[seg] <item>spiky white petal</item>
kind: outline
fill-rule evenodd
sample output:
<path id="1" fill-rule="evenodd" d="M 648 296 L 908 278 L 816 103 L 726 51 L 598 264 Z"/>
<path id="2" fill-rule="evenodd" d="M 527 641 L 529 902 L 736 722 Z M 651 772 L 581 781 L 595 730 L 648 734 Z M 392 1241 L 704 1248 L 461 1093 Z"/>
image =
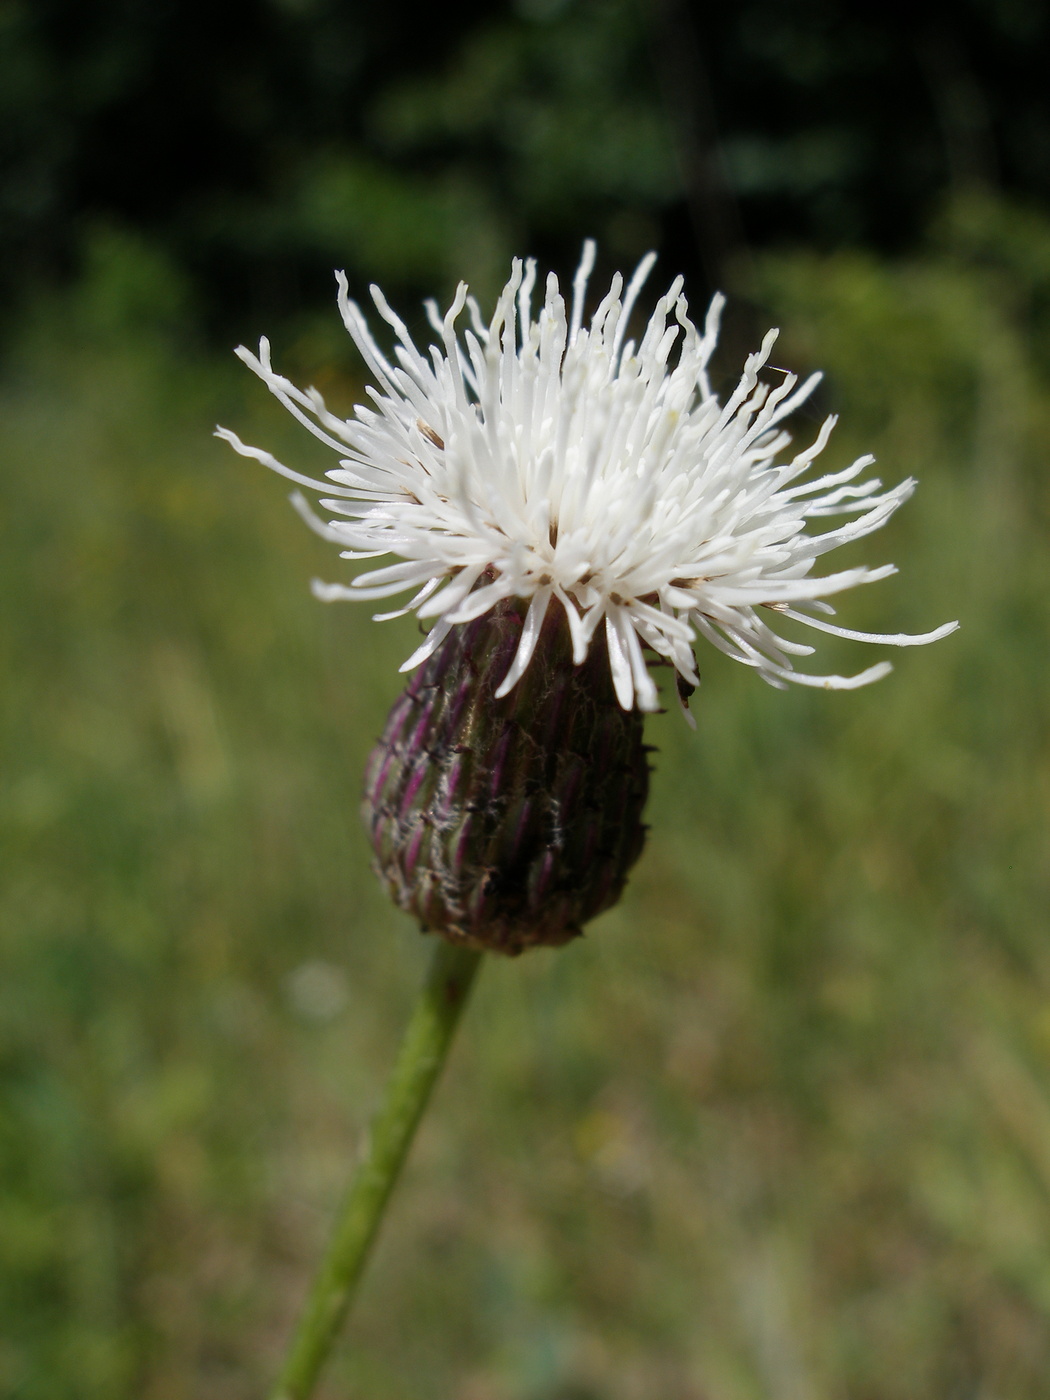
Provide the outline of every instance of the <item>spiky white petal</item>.
<path id="1" fill-rule="evenodd" d="M 369 570 L 347 584 L 313 584 L 318 598 L 375 600 L 412 590 L 410 602 L 378 618 L 414 612 L 437 622 L 403 670 L 417 665 L 434 651 L 451 626 L 474 619 L 506 597 L 531 599 L 517 655 L 497 694 L 507 694 L 528 666 L 547 610 L 554 601 L 565 611 L 578 663 L 603 623 L 616 695 L 624 709 L 655 710 L 659 702 L 642 646 L 667 659 L 688 685 L 698 685 L 692 648 L 697 633 L 780 688 L 788 681 L 846 690 L 877 680 L 891 668 L 884 661 L 850 678 L 796 672 L 790 658 L 814 650 L 776 635 L 766 618 L 778 614 L 840 637 L 900 646 L 930 643 L 956 629 L 956 622 L 918 636 L 861 633 L 827 622 L 829 596 L 887 576 L 894 567 L 855 567 L 822 576 L 811 574 L 819 555 L 880 528 L 914 490 L 914 479 L 884 491 L 879 480 L 855 481 L 874 459 L 864 456 L 845 469 L 800 483 L 827 442 L 835 420 L 827 418 L 811 445 L 787 461 L 784 422 L 820 381 L 784 373 L 774 386 L 761 379 L 777 333 L 770 331 L 724 405 L 711 390 L 707 367 L 716 344 L 723 297 L 714 297 L 701 332 L 689 319 L 680 277 L 659 301 L 638 343 L 626 339 L 628 318 L 655 258 L 643 259 L 625 293 L 619 273 L 586 326 L 583 305 L 596 250 L 587 242 L 568 309 L 555 276 L 548 275 L 542 307 L 533 315 L 536 264 L 518 260 L 488 325 L 462 283 L 446 315 L 426 304 L 438 340 L 424 356 L 377 286 L 370 289 L 377 310 L 395 334 L 393 355 L 381 352 L 341 273 L 337 274 L 341 317 L 377 384 L 347 420 L 330 413 L 317 390 L 301 391 L 273 369 L 265 338 L 257 356 L 242 347 L 237 352 L 292 414 L 340 457 L 323 481 L 301 475 L 223 428 L 217 432 L 238 451 L 320 495 L 327 519 L 318 518 L 299 491 L 292 500 L 309 525 L 354 561 L 393 554 L 400 562 Z M 807 534 L 808 521 L 834 515 L 850 519 L 823 533 Z M 470 327 L 456 329 L 464 310 Z"/>

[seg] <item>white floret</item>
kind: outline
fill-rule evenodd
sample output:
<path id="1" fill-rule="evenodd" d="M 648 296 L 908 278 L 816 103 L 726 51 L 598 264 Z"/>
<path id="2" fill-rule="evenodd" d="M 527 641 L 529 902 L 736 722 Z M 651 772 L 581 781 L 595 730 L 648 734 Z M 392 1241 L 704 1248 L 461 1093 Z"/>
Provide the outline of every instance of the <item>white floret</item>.
<path id="1" fill-rule="evenodd" d="M 879 679 L 891 669 L 884 661 L 850 677 L 800 674 L 791 660 L 814 649 L 778 636 L 767 621 L 778 614 L 836 636 L 897 646 L 931 643 L 956 629 L 954 621 L 922 635 L 861 633 L 830 623 L 828 597 L 895 572 L 892 565 L 812 575 L 818 556 L 880 528 L 915 489 L 913 479 L 885 491 L 877 479 L 856 480 L 874 460 L 864 456 L 842 471 L 800 482 L 828 441 L 835 419 L 827 419 L 810 446 L 785 462 L 789 436 L 782 425 L 819 382 L 785 373 L 774 387 L 760 378 L 777 334 L 771 330 L 724 405 L 711 390 L 707 369 L 716 344 L 723 297 L 714 297 L 701 332 L 689 319 L 680 277 L 660 299 L 638 343 L 626 339 L 629 316 L 655 259 L 643 259 L 625 292 L 619 273 L 585 327 L 582 313 L 596 248 L 586 243 L 568 311 L 555 276 L 549 274 L 539 315 L 532 316 L 536 263 L 517 261 L 488 325 L 462 283 L 446 315 L 426 304 L 437 339 L 424 356 L 376 286 L 372 301 L 396 337 L 392 357 L 381 352 L 341 272 L 338 276 L 340 313 L 373 378 L 369 399 L 345 421 L 329 411 L 317 390 L 302 391 L 272 368 L 269 343 L 236 352 L 296 418 L 340 457 L 323 481 L 301 475 L 223 428 L 217 432 L 238 451 L 321 496 L 322 519 L 297 491 L 292 500 L 309 525 L 354 561 L 395 555 L 398 562 L 363 572 L 347 584 L 314 582 L 318 598 L 376 600 L 413 591 L 408 601 L 379 619 L 414 612 L 435 623 L 403 671 L 429 657 L 450 629 L 515 596 L 531 600 L 518 651 L 496 694 L 507 694 L 530 663 L 548 607 L 557 602 L 567 617 L 578 663 L 603 625 L 617 698 L 624 709 L 656 710 L 659 701 L 643 648 L 667 659 L 689 685 L 698 685 L 692 646 L 698 634 L 778 687 L 788 682 L 848 690 Z M 823 533 L 807 534 L 808 521 L 829 516 L 853 517 Z"/>

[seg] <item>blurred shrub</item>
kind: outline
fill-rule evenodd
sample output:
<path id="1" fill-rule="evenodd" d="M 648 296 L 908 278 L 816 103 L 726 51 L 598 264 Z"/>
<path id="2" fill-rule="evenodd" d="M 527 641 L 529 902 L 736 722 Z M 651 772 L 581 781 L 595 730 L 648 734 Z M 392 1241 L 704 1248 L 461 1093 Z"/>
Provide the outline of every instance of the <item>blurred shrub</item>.
<path id="1" fill-rule="evenodd" d="M 470 0 L 418 10 L 410 24 L 389 8 L 346 0 L 180 0 L 150 7 L 119 0 L 4 0 L 0 7 L 0 308 L 80 267 L 84 234 L 101 219 L 155 241 L 192 281 L 207 329 L 225 340 L 250 317 L 272 319 L 311 305 L 329 287 L 332 264 L 414 296 L 465 274 L 486 286 L 514 251 L 567 261 L 585 233 L 597 235 L 617 259 L 630 259 L 654 242 L 695 275 L 698 165 L 741 209 L 746 240 L 760 248 L 800 237 L 822 247 L 913 248 L 945 192 L 983 184 L 1036 200 L 1050 197 L 1050 112 L 1042 62 L 1050 22 L 1045 7 L 1011 0 L 969 0 L 948 10 L 936 0 L 917 0 L 905 25 L 886 12 L 813 0 L 746 0 L 721 8 L 682 0 L 517 0 L 493 6 Z"/>

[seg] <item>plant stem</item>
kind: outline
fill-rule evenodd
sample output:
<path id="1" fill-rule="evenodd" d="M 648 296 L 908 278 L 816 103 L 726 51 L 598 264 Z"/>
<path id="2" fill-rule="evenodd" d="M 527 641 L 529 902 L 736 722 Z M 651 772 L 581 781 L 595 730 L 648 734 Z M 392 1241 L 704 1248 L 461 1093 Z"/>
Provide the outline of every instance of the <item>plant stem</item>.
<path id="1" fill-rule="evenodd" d="M 382 1105 L 373 1122 L 364 1155 L 339 1210 L 328 1251 L 314 1279 L 305 1308 L 271 1400 L 308 1400 L 345 1318 L 389 1198 L 447 1054 L 482 955 L 439 938 L 429 972 L 410 1021 Z"/>

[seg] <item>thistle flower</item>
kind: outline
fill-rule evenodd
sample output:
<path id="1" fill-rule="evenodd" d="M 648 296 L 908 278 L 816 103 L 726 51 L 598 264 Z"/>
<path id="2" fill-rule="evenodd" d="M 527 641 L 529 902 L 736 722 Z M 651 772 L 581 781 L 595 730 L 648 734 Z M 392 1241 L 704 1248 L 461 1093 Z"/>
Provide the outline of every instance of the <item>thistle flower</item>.
<path id="1" fill-rule="evenodd" d="M 339 310 L 377 385 L 349 419 L 331 413 L 316 389 L 300 390 L 271 367 L 269 342 L 237 352 L 290 412 L 340 457 L 322 482 L 302 475 L 224 429 L 217 430 L 238 452 L 321 494 L 322 518 L 299 492 L 292 499 L 308 524 L 352 562 L 391 555 L 399 559 L 343 583 L 313 583 L 320 599 L 380 599 L 414 590 L 408 602 L 383 618 L 413 612 L 434 625 L 401 670 L 415 672 L 394 705 L 368 762 L 362 808 L 379 875 L 397 904 L 442 938 L 356 1179 L 286 1361 L 276 1394 L 307 1397 L 335 1339 L 393 1184 L 443 1059 L 483 949 L 516 954 L 531 946 L 563 944 L 618 899 L 642 846 L 649 771 L 642 716 L 660 703 L 644 649 L 672 666 L 683 692 L 699 684 L 692 647 L 699 634 L 777 687 L 790 681 L 846 690 L 876 680 L 890 669 L 882 662 L 850 677 L 799 674 L 792 658 L 814 650 L 776 634 L 766 617 L 777 614 L 842 637 L 901 645 L 929 643 L 955 629 L 955 622 L 921 636 L 864 634 L 834 625 L 830 597 L 893 572 L 892 566 L 811 573 L 821 554 L 877 530 L 913 491 L 911 479 L 889 490 L 861 477 L 872 458 L 809 481 L 803 478 L 826 444 L 835 420 L 827 419 L 810 445 L 787 461 L 785 421 L 817 385 L 781 371 L 775 386 L 761 380 L 777 333 L 770 331 L 724 405 L 707 377 L 724 299 L 714 297 L 701 332 L 689 319 L 680 277 L 659 301 L 638 343 L 628 338 L 629 318 L 655 258 L 643 259 L 625 290 L 619 273 L 585 327 L 583 306 L 596 248 L 587 242 L 568 308 L 553 274 L 534 317 L 535 262 L 516 262 L 488 325 L 462 283 L 446 315 L 426 304 L 437 340 L 424 355 L 376 286 L 371 298 L 396 337 L 392 356 L 383 355 L 339 273 Z M 809 535 L 809 521 L 837 515 L 847 523 Z"/>
<path id="2" fill-rule="evenodd" d="M 505 697 L 526 672 L 551 605 L 564 610 L 577 666 L 602 628 L 619 706 L 653 712 L 660 705 L 643 647 L 672 663 L 686 688 L 699 685 L 692 645 L 698 634 L 775 686 L 793 683 L 848 690 L 878 680 L 892 668 L 883 661 L 849 677 L 798 672 L 792 661 L 814 649 L 776 634 L 769 620 L 779 615 L 838 637 L 901 646 L 930 643 L 956 629 L 953 622 L 922 635 L 862 633 L 833 624 L 830 597 L 894 573 L 892 564 L 813 575 L 819 556 L 877 530 L 914 491 L 913 478 L 885 491 L 877 478 L 858 480 L 875 459 L 865 455 L 844 469 L 804 480 L 836 423 L 828 417 L 811 443 L 787 460 L 785 422 L 820 382 L 780 371 L 775 386 L 760 379 L 777 335 L 770 331 L 724 405 L 711 389 L 708 373 L 724 298 L 714 297 L 701 332 L 688 317 L 681 277 L 658 302 L 638 343 L 627 338 L 630 315 L 656 256 L 643 258 L 625 291 L 619 273 L 586 326 L 583 307 L 596 246 L 586 243 L 568 309 L 554 274 L 548 275 L 542 307 L 533 315 L 536 263 L 516 261 L 488 325 L 463 283 L 444 317 L 432 301 L 426 307 L 438 340 L 425 356 L 375 285 L 372 300 L 397 339 L 392 358 L 383 354 L 339 273 L 339 311 L 378 386 L 348 420 L 330 413 L 316 389 L 302 391 L 274 370 L 265 338 L 257 356 L 242 347 L 236 351 L 291 413 L 341 458 L 323 482 L 305 477 L 223 428 L 218 433 L 240 452 L 321 496 L 328 519 L 317 518 L 299 492 L 292 499 L 308 523 L 353 562 L 393 554 L 401 561 L 360 574 L 348 584 L 313 582 L 318 598 L 373 600 L 417 590 L 405 605 L 378 618 L 415 613 L 434 622 L 424 642 L 401 667 L 408 672 L 432 655 L 453 627 L 480 617 L 506 599 L 530 602 L 518 647 L 494 694 Z M 834 529 L 808 534 L 809 521 L 852 516 Z M 456 325 L 465 309 L 471 324 L 461 336 Z"/>
<path id="3" fill-rule="evenodd" d="M 812 576 L 818 557 L 881 526 L 915 488 L 911 479 L 885 492 L 877 479 L 858 481 L 872 457 L 814 480 L 802 480 L 827 442 L 835 420 L 827 419 L 812 443 L 787 461 L 785 421 L 819 382 L 779 371 L 775 386 L 760 379 L 777 334 L 771 330 L 724 405 L 707 377 L 724 299 L 714 297 L 701 333 L 689 319 L 680 277 L 659 301 L 638 343 L 628 338 L 628 320 L 655 258 L 645 257 L 625 290 L 619 273 L 585 327 L 583 306 L 596 248 L 587 242 L 568 308 L 553 274 L 534 317 L 535 262 L 517 262 L 488 325 L 462 283 L 446 315 L 426 304 L 438 340 L 424 356 L 376 286 L 372 298 L 396 338 L 392 358 L 382 353 L 339 273 L 339 310 L 377 385 L 348 420 L 331 414 L 317 390 L 300 390 L 272 368 L 268 342 L 237 352 L 290 412 L 340 457 L 323 482 L 304 476 L 220 428 L 234 449 L 321 495 L 322 519 L 298 492 L 291 498 L 309 525 L 353 562 L 394 554 L 400 559 L 343 583 L 313 583 L 319 598 L 375 600 L 414 590 L 409 601 L 381 619 L 413 612 L 434 625 L 401 670 L 417 672 L 393 708 L 368 766 L 363 811 L 381 877 L 396 903 L 454 943 L 515 953 L 535 944 L 562 944 L 617 898 L 642 847 L 649 768 L 641 717 L 660 703 L 643 647 L 675 668 L 680 696 L 699 685 L 692 646 L 699 634 L 780 688 L 789 681 L 845 690 L 875 681 L 891 668 L 884 661 L 850 677 L 800 674 L 791 660 L 814 649 L 777 635 L 766 617 L 777 614 L 842 637 L 902 646 L 931 642 L 955 629 L 955 622 L 921 636 L 864 634 L 834 625 L 828 597 L 894 572 L 891 565 Z M 848 516 L 839 527 L 809 535 L 809 520 Z"/>

